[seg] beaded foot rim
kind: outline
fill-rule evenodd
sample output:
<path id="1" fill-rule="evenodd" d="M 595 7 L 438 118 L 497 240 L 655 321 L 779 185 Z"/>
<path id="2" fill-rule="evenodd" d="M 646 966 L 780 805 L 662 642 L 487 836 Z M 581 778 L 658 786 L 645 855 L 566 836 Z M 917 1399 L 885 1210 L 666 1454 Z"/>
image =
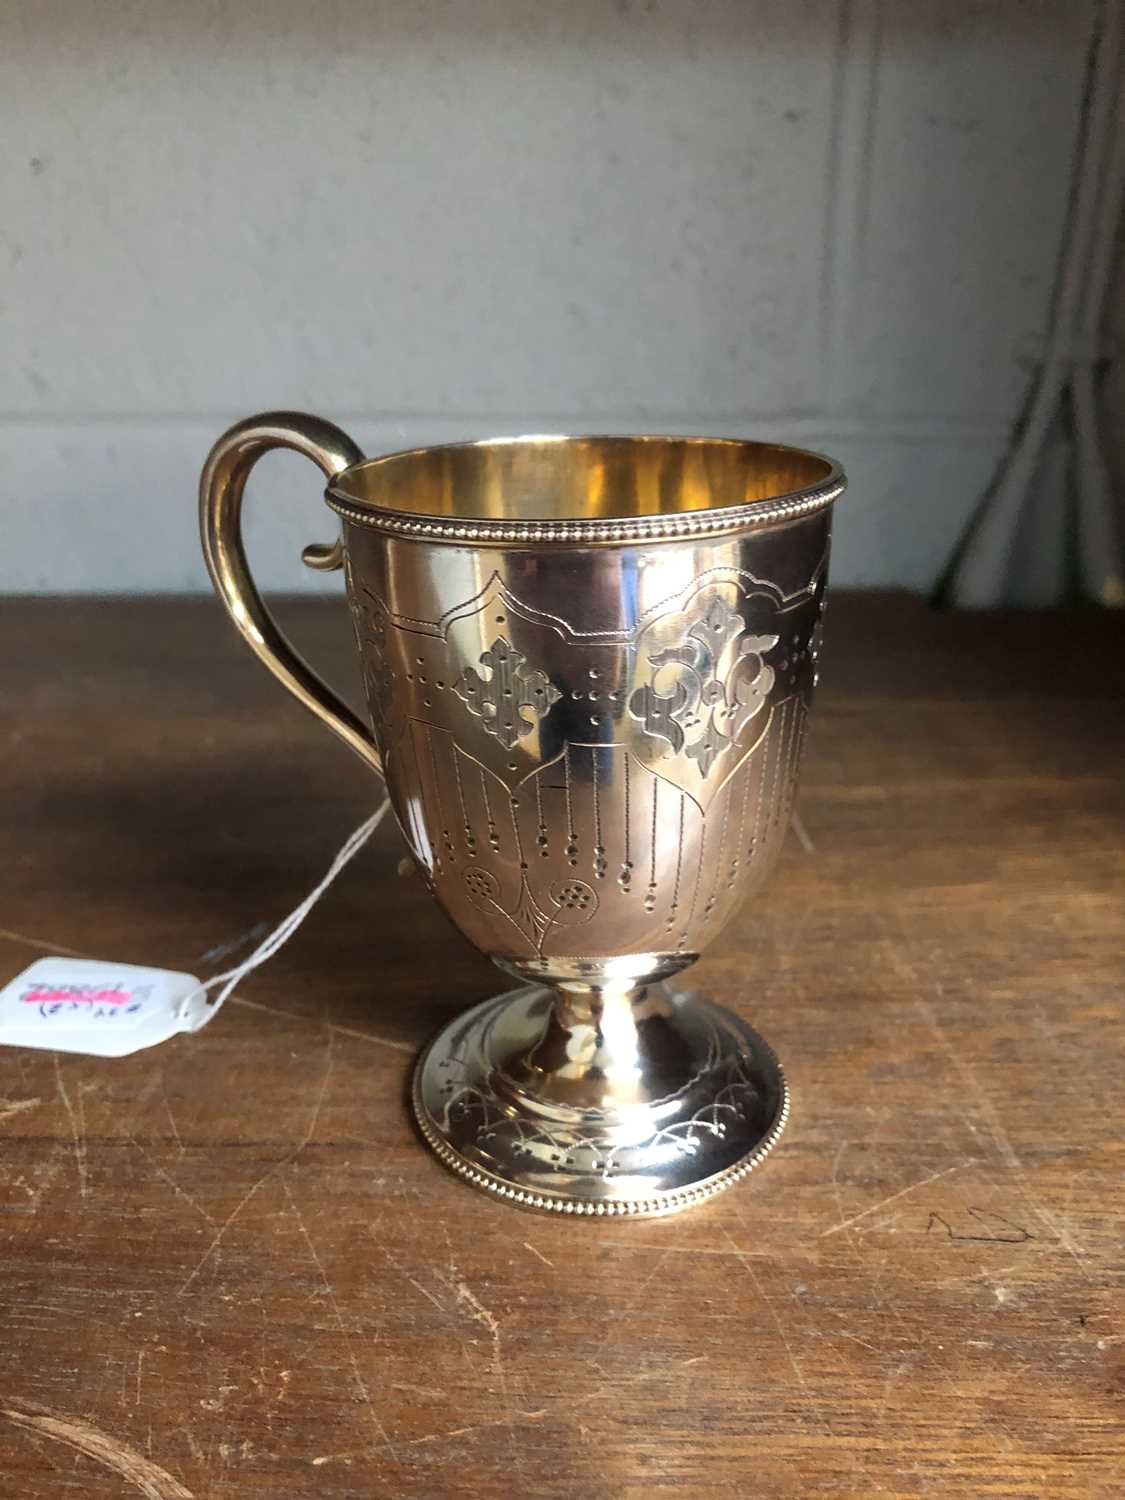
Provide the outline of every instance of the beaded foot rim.
<path id="1" fill-rule="evenodd" d="M 635 1199 L 594 1199 L 527 1190 L 475 1165 L 447 1143 L 437 1129 L 422 1100 L 421 1083 L 426 1061 L 441 1035 L 426 1047 L 415 1066 L 412 1089 L 413 1110 L 420 1130 L 426 1142 L 444 1166 L 473 1187 L 528 1211 L 580 1217 L 664 1217 L 705 1201 L 744 1178 L 770 1154 L 784 1130 L 790 1114 L 791 1095 L 782 1065 L 768 1042 L 739 1018 L 739 1026 L 752 1045 L 759 1048 L 776 1069 L 781 1096 L 778 1112 L 769 1130 L 753 1150 L 720 1172 L 691 1186 Z"/>

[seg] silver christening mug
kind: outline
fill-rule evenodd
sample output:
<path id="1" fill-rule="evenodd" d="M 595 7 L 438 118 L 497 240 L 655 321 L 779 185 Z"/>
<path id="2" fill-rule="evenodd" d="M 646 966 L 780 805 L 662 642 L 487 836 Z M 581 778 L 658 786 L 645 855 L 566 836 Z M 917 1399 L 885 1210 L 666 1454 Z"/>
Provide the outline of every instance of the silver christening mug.
<path id="1" fill-rule="evenodd" d="M 423 1135 L 442 1161 L 474 1185 L 525 1207 L 584 1215 L 665 1213 L 701 1200 L 745 1175 L 776 1143 L 788 1111 L 786 1084 L 773 1052 L 737 1015 L 672 985 L 748 897 L 764 887 L 788 826 L 815 673 L 833 506 L 845 483 L 837 465 L 812 453 L 754 442 L 668 437 L 530 437 L 435 447 L 368 460 L 340 430 L 311 416 L 276 412 L 242 422 L 217 442 L 200 486 L 203 545 L 215 585 L 237 627 L 273 673 L 385 778 L 399 826 L 438 902 L 467 938 L 521 984 L 464 1014 L 433 1041 L 417 1065 L 413 1101 Z M 239 531 L 243 484 L 257 457 L 278 446 L 309 456 L 328 476 L 327 503 L 341 519 L 341 541 L 304 552 L 310 566 L 344 568 L 371 721 L 365 724 L 303 663 L 272 622 L 250 578 Z"/>

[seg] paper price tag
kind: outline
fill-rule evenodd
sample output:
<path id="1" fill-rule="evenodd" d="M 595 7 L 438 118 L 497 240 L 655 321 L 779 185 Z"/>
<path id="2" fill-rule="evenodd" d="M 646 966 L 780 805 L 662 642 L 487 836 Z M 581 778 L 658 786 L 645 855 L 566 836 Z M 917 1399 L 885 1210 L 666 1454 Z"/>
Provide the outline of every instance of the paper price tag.
<path id="1" fill-rule="evenodd" d="M 38 960 L 0 990 L 0 1043 L 106 1057 L 124 1056 L 157 1044 L 178 1033 L 197 1031 L 211 1019 L 244 977 L 268 961 L 294 933 L 339 874 L 369 840 L 391 806 L 386 797 L 376 811 L 346 839 L 320 882 L 236 967 L 209 978 L 205 984 L 187 973 L 93 960 L 53 957 Z M 219 990 L 212 1002 L 206 996 L 211 989 Z"/>
<path id="2" fill-rule="evenodd" d="M 178 1033 L 200 1030 L 215 1011 L 194 976 L 185 973 L 93 960 L 51 957 L 38 960 L 0 990 L 0 1043 L 107 1057 L 124 1056 L 159 1043 Z"/>

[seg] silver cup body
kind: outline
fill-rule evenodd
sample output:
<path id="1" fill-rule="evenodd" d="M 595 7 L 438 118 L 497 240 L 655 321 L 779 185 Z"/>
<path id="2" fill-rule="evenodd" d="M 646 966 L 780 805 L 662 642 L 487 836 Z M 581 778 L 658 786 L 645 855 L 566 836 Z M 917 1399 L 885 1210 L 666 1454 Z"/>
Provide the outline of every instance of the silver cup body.
<path id="1" fill-rule="evenodd" d="M 469 940 L 506 969 L 551 980 L 582 976 L 642 981 L 670 974 L 692 962 L 749 893 L 762 886 L 788 825 L 812 692 L 827 570 L 830 508 L 804 518 L 711 539 L 580 547 L 467 545 L 383 536 L 360 524 L 345 524 L 349 595 L 370 713 L 398 821 L 440 904 Z"/>

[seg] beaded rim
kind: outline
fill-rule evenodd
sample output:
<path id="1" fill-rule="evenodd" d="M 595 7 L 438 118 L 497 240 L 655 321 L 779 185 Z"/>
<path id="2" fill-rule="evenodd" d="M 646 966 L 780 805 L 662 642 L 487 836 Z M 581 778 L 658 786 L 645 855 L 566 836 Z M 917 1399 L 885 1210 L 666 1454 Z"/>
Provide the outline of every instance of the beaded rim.
<path id="1" fill-rule="evenodd" d="M 325 494 L 329 507 L 350 522 L 396 536 L 430 541 L 509 545 L 513 543 L 581 543 L 587 545 L 669 540 L 684 540 L 751 529 L 796 519 L 827 507 L 843 493 L 845 486 L 841 480 L 811 493 L 806 492 L 792 498 L 752 502 L 740 506 L 629 519 L 605 519 L 593 521 L 528 521 L 507 525 L 470 517 L 453 520 L 421 515 L 413 516 L 372 507 L 361 507 L 330 489 Z"/>
<path id="2" fill-rule="evenodd" d="M 823 478 L 786 494 L 725 506 L 668 514 L 584 519 L 578 517 L 500 521 L 484 517 L 448 517 L 399 511 L 347 493 L 342 486 L 347 474 L 361 468 L 446 449 L 505 447 L 527 441 L 569 442 L 602 439 L 596 436 L 580 439 L 553 436 L 531 440 L 507 438 L 440 445 L 438 449 L 413 449 L 366 460 L 335 476 L 324 493 L 330 507 L 350 522 L 395 536 L 429 541 L 491 545 L 557 543 L 590 545 L 669 540 L 686 540 L 747 530 L 794 520 L 830 506 L 844 491 L 846 480 L 838 464 L 823 455 L 784 444 L 759 444 L 732 438 L 703 439 L 689 437 L 670 441 L 766 447 L 818 460 L 828 467 Z M 663 441 L 635 435 L 620 440 L 635 443 Z"/>
<path id="3" fill-rule="evenodd" d="M 587 1218 L 600 1217 L 648 1218 L 666 1216 L 706 1200 L 743 1179 L 769 1155 L 783 1133 L 790 1114 L 791 1094 L 781 1063 L 769 1043 L 744 1023 L 742 1025 L 776 1068 L 781 1094 L 779 1109 L 767 1134 L 752 1151 L 714 1176 L 687 1187 L 655 1194 L 647 1198 L 596 1200 L 526 1190 L 472 1164 L 442 1138 L 422 1100 L 422 1076 L 432 1045 L 426 1048 L 415 1067 L 412 1089 L 413 1111 L 425 1141 L 445 1167 L 476 1188 L 527 1210 Z"/>

